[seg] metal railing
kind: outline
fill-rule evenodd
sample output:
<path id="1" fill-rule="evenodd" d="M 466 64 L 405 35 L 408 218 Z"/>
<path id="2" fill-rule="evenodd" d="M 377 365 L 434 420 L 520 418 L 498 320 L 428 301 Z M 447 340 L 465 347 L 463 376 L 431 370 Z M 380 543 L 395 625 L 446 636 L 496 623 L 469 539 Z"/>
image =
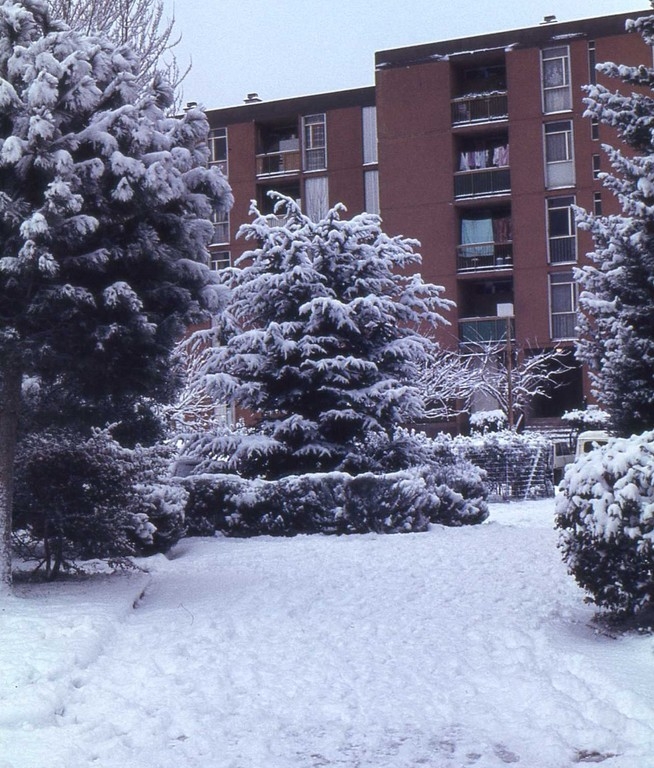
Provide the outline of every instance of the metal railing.
<path id="1" fill-rule="evenodd" d="M 454 176 L 454 198 L 462 198 L 509 193 L 511 188 L 510 171 L 508 167 L 501 168 L 491 168 L 469 171 L 457 172 Z"/>
<path id="2" fill-rule="evenodd" d="M 301 154 L 299 150 L 288 150 L 261 154 L 256 156 L 256 170 L 257 176 L 267 176 L 298 172 L 301 167 Z"/>
<path id="3" fill-rule="evenodd" d="M 457 272 L 472 272 L 488 270 L 502 270 L 511 269 L 513 265 L 513 242 L 501 243 L 487 242 L 461 245 L 457 246 Z"/>
<path id="4" fill-rule="evenodd" d="M 461 344 L 482 344 L 490 342 L 505 342 L 507 339 L 507 327 L 512 339 L 515 337 L 515 331 L 514 318 L 498 317 L 476 317 L 459 320 L 459 339 Z"/>
<path id="5" fill-rule="evenodd" d="M 452 124 L 457 125 L 480 122 L 503 120 L 508 118 L 508 104 L 507 93 L 462 97 L 452 100 L 451 106 Z"/>

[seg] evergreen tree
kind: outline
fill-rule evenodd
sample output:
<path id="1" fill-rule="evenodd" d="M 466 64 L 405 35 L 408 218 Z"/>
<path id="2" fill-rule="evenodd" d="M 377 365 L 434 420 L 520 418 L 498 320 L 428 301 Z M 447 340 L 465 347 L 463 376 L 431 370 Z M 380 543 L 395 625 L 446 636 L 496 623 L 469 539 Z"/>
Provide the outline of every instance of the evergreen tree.
<path id="1" fill-rule="evenodd" d="M 168 364 L 171 347 L 188 322 L 199 320 L 208 309 L 215 309 L 220 289 L 207 265 L 212 210 L 231 204 L 229 188 L 221 173 L 208 169 L 207 122 L 202 112 L 192 109 L 179 119 L 165 115 L 173 97 L 169 86 L 142 87 L 138 82 L 139 57 L 126 46 L 116 46 L 106 38 L 72 31 L 60 22 L 52 22 L 44 0 L 8 0 L 0 6 L 0 386 L 0 584 L 11 583 L 10 542 L 13 463 L 23 378 L 32 375 L 50 387 L 57 386 L 80 409 L 96 413 L 95 423 L 125 411 L 144 398 L 163 399 L 170 394 Z"/>
<path id="2" fill-rule="evenodd" d="M 230 456 L 230 468 L 243 475 L 273 478 L 287 474 L 337 469 L 349 453 L 374 432 L 390 436 L 397 425 L 418 420 L 424 415 L 422 398 L 417 383 L 421 368 L 434 346 L 420 331 L 445 322 L 439 313 L 451 304 L 441 297 L 442 288 L 424 282 L 411 268 L 420 261 L 415 241 L 384 235 L 377 216 L 362 214 L 350 220 L 341 219 L 342 206 L 337 206 L 317 223 L 302 214 L 295 201 L 279 195 L 275 216 L 264 216 L 253 206 L 254 222 L 243 227 L 240 233 L 260 246 L 242 256 L 241 267 L 224 271 L 224 279 L 232 291 L 227 316 L 232 321 L 220 346 L 206 351 L 205 378 L 215 397 L 249 411 L 257 420 L 256 429 L 224 434 L 211 447 L 210 454 Z"/>
<path id="3" fill-rule="evenodd" d="M 613 92 L 599 84 L 587 87 L 588 115 L 616 129 L 629 150 L 604 147 L 615 172 L 605 175 L 603 183 L 619 200 L 623 211 L 620 215 L 598 216 L 580 211 L 579 225 L 592 233 L 596 250 L 589 254 L 592 264 L 579 269 L 577 274 L 582 290 L 579 297 L 581 338 L 578 344 L 578 356 L 589 365 L 596 396 L 610 414 L 613 427 L 623 436 L 654 428 L 654 161 L 654 98 L 645 90 L 654 88 L 654 69 L 644 66 L 633 67 L 608 63 L 601 65 L 601 72 L 640 90 L 627 94 Z M 654 44 L 654 15 L 628 22 L 627 28 L 640 33 L 648 45 Z"/>

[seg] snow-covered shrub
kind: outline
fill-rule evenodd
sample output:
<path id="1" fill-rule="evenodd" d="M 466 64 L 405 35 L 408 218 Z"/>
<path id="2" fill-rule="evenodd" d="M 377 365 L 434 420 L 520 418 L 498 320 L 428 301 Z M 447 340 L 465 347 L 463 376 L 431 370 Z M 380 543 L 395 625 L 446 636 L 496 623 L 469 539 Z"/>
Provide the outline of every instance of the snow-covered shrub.
<path id="1" fill-rule="evenodd" d="M 170 485 L 167 479 L 167 449 L 155 448 L 128 450 L 119 445 L 108 432 L 97 430 L 88 438 L 70 430 L 58 429 L 29 434 L 20 442 L 17 460 L 15 494 L 15 528 L 23 530 L 22 539 L 40 543 L 47 572 L 54 578 L 64 565 L 74 559 L 115 558 L 166 550 L 181 537 L 183 530 L 183 512 L 186 495 L 184 489 Z"/>
<path id="2" fill-rule="evenodd" d="M 471 414 L 469 419 L 471 428 L 473 432 L 484 434 L 490 432 L 497 432 L 506 429 L 507 423 L 507 417 L 505 413 L 499 409 L 487 411 L 478 411 Z"/>
<path id="3" fill-rule="evenodd" d="M 609 413 L 601 409 L 595 405 L 590 405 L 585 409 L 575 409 L 564 413 L 562 417 L 563 421 L 570 426 L 571 430 L 581 431 L 590 430 L 609 429 L 611 418 Z"/>
<path id="4" fill-rule="evenodd" d="M 451 439 L 451 448 L 461 459 L 465 459 L 486 472 L 485 480 L 490 498 L 507 499 L 516 499 L 548 497 L 554 495 L 552 457 L 552 444 L 546 436 L 535 433 L 518 433 L 507 431 L 467 437 L 461 436 Z"/>
<path id="5" fill-rule="evenodd" d="M 567 470 L 561 485 L 562 494 L 558 499 L 556 524 L 560 531 L 560 547 L 570 572 L 598 606 L 619 613 L 634 614 L 651 605 L 654 599 L 654 552 L 652 546 L 654 535 L 654 431 L 629 438 L 615 438 L 607 444 L 579 457 Z"/>
<path id="6" fill-rule="evenodd" d="M 343 472 L 318 473 L 290 476 L 274 481 L 244 479 L 234 475 L 208 474 L 189 477 L 183 481 L 189 492 L 186 516 L 189 534 L 208 535 L 217 530 L 229 535 L 293 535 L 301 533 L 347 533 L 424 531 L 430 523 L 449 525 L 477 524 L 488 516 L 484 487 L 479 472 L 445 470 L 432 465 L 379 474 L 369 472 L 353 475 Z"/>

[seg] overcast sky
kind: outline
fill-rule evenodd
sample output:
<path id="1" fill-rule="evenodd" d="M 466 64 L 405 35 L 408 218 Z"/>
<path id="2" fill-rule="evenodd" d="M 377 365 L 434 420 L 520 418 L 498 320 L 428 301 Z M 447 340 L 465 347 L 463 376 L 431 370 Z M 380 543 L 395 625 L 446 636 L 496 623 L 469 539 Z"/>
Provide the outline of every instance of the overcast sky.
<path id="1" fill-rule="evenodd" d="M 652 8 L 647 0 L 403 0 L 397 3 L 386 0 L 200 0 L 165 0 L 166 6 L 176 19 L 176 30 L 183 37 L 175 52 L 182 68 L 191 62 L 193 66 L 183 86 L 184 101 L 195 101 L 208 108 L 240 104 L 248 93 L 255 92 L 266 100 L 283 98 L 370 85 L 374 84 L 374 55 L 376 51 L 535 25 L 541 22 L 545 15 L 554 15 L 561 21 L 633 11 L 635 16 L 646 14 Z"/>

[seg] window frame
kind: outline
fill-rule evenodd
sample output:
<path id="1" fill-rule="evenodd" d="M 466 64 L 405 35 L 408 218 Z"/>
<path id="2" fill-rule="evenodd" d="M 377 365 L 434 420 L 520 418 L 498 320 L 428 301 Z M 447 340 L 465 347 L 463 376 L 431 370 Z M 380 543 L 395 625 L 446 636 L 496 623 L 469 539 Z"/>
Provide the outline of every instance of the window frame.
<path id="1" fill-rule="evenodd" d="M 224 175 L 228 177 L 228 132 L 226 127 L 210 129 L 207 139 L 210 153 L 209 166 L 218 166 Z M 224 158 L 222 157 L 217 157 L 216 149 L 220 144 L 224 144 Z M 221 156 L 223 152 L 219 152 Z"/>
<path id="2" fill-rule="evenodd" d="M 572 91 L 570 61 L 570 47 L 567 45 L 559 45 L 541 49 L 541 84 L 542 106 L 543 114 L 553 114 L 572 110 Z M 561 67 L 562 83 L 558 85 L 552 86 L 546 84 L 546 71 L 548 63 L 561 61 Z M 567 105 L 560 107 L 553 108 L 548 103 L 548 95 L 561 92 L 565 92 L 566 98 L 563 98 Z M 560 51 L 565 52 L 553 54 L 552 52 L 558 52 Z"/>
<path id="3" fill-rule="evenodd" d="M 577 203 L 574 195 L 566 195 L 546 198 L 546 213 L 548 260 L 548 264 L 569 264 L 576 263 L 578 258 L 577 228 L 572 207 Z M 567 234 L 552 234 L 554 220 L 554 216 L 562 211 L 566 211 L 567 225 Z M 555 255 L 558 250 L 557 245 L 565 242 L 571 244 L 573 256 L 569 258 L 560 258 Z M 567 250 L 564 246 L 560 251 L 564 252 Z"/>
<path id="4" fill-rule="evenodd" d="M 210 269 L 213 271 L 221 271 L 221 270 L 232 266 L 231 250 L 217 249 L 216 250 L 210 249 Z"/>
<path id="5" fill-rule="evenodd" d="M 571 334 L 555 334 L 556 318 L 562 318 L 574 317 L 574 325 L 576 328 L 578 300 L 578 285 L 574 278 L 574 274 L 572 270 L 569 271 L 554 272 L 549 275 L 549 307 L 550 339 L 558 341 L 573 340 L 578 337 L 574 329 Z M 563 286 L 567 287 L 570 309 L 554 311 L 554 287 L 558 288 Z"/>
<path id="6" fill-rule="evenodd" d="M 561 120 L 544 123 L 543 135 L 544 149 L 545 183 L 546 189 L 555 189 L 575 186 L 575 161 L 573 120 Z M 553 145 L 548 141 L 548 137 L 553 137 L 560 135 L 564 136 L 565 157 L 561 159 L 548 159 Z M 570 169 L 569 176 L 562 182 L 554 182 L 550 177 L 553 173 L 553 169 L 557 167 L 561 168 L 564 165 L 569 165 Z M 560 128 L 555 130 L 556 126 Z"/>
<path id="7" fill-rule="evenodd" d="M 326 113 L 317 113 L 302 116 L 302 148 L 303 172 L 324 172 L 327 168 L 327 126 Z M 317 165 L 314 160 L 309 159 L 314 156 L 309 153 L 315 153 L 316 157 L 321 152 L 322 162 Z"/>

